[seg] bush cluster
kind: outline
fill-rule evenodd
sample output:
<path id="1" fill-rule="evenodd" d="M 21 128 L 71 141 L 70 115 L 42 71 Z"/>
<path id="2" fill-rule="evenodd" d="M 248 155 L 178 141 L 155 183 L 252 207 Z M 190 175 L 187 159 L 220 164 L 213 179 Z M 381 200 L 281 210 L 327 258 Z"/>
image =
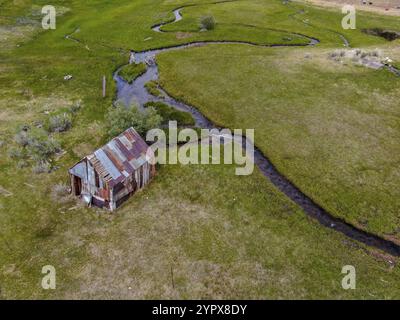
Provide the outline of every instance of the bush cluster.
<path id="1" fill-rule="evenodd" d="M 49 132 L 64 132 L 69 130 L 72 126 L 72 118 L 71 114 L 65 113 L 61 113 L 63 114 L 54 115 L 49 118 L 47 128 Z"/>
<path id="2" fill-rule="evenodd" d="M 117 103 L 116 105 L 111 107 L 107 113 L 108 125 L 108 135 L 110 139 L 120 134 L 128 128 L 133 127 L 137 132 L 143 136 L 145 136 L 147 131 L 151 129 L 159 127 L 162 121 L 162 117 L 158 114 L 154 108 L 147 108 L 143 111 L 138 110 L 137 106 L 133 105 L 128 107 L 121 103 Z"/>
<path id="3" fill-rule="evenodd" d="M 216 22 L 215 21 L 214 17 L 210 15 L 208 15 L 200 18 L 200 28 L 204 30 L 211 30 L 215 29 Z"/>
<path id="4" fill-rule="evenodd" d="M 16 164 L 18 168 L 23 168 L 28 166 L 33 162 L 34 165 L 32 169 L 35 173 L 49 172 L 53 169 L 52 162 L 53 156 L 61 151 L 61 146 L 58 140 L 50 134 L 64 132 L 68 130 L 72 127 L 73 119 L 74 115 L 81 109 L 81 102 L 77 101 L 70 107 L 64 108 L 52 114 L 44 121 L 39 120 L 34 122 L 35 126 L 23 125 L 18 128 L 13 140 L 14 144 L 8 148 L 8 156 L 14 160 L 17 160 Z"/>
<path id="5" fill-rule="evenodd" d="M 9 157 L 15 160 L 18 160 L 17 165 L 18 168 L 22 168 L 28 166 L 28 160 L 34 161 L 35 164 L 32 170 L 36 173 L 48 172 L 51 168 L 51 158 L 57 153 L 61 151 L 60 143 L 52 137 L 49 137 L 45 130 L 36 128 L 32 129 L 22 128 L 24 129 L 20 131 L 15 135 L 14 140 L 16 146 L 9 148 L 8 153 Z"/>

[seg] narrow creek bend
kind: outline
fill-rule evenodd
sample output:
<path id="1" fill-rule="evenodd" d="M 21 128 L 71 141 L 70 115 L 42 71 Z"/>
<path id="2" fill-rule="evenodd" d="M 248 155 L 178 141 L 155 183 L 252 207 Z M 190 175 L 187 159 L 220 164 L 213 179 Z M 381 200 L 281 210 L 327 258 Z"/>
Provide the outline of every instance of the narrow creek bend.
<path id="1" fill-rule="evenodd" d="M 131 101 L 136 101 L 141 109 L 146 102 L 155 101 L 164 102 L 178 110 L 187 112 L 191 114 L 195 120 L 196 126 L 200 128 L 210 129 L 212 128 L 223 129 L 214 125 L 212 121 L 205 116 L 196 108 L 175 99 L 162 90 L 164 97 L 157 97 L 150 94 L 145 88 L 145 84 L 150 81 L 156 81 L 160 78 L 158 68 L 155 58 L 160 52 L 185 49 L 191 47 L 202 46 L 210 44 L 241 44 L 268 47 L 283 47 L 313 45 L 319 43 L 319 40 L 305 35 L 300 35 L 310 40 L 308 44 L 303 44 L 293 45 L 289 44 L 263 45 L 240 41 L 201 41 L 163 48 L 139 52 L 131 51 L 130 63 L 137 63 L 144 62 L 148 65 L 146 72 L 131 83 L 127 83 L 119 74 L 120 68 L 114 73 L 114 77 L 117 87 L 117 99 L 129 105 Z M 400 245 L 373 234 L 357 228 L 343 220 L 334 216 L 321 207 L 305 194 L 293 183 L 280 173 L 267 157 L 254 145 L 255 154 L 254 161 L 265 177 L 269 179 L 276 187 L 295 203 L 300 206 L 307 215 L 326 227 L 337 231 L 352 239 L 369 246 L 374 247 L 394 256 L 400 256 Z M 164 24 L 173 23 L 183 18 L 180 13 L 181 7 L 174 11 L 175 21 L 156 25 L 151 28 L 156 32 L 162 32 L 160 29 Z M 246 143 L 246 139 L 242 139 L 243 147 Z"/>

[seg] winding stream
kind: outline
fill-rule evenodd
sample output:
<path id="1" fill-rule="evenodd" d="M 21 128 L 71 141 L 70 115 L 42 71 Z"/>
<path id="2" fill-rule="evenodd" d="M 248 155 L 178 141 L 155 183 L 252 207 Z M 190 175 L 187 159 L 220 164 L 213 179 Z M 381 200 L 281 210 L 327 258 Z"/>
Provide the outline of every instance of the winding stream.
<path id="1" fill-rule="evenodd" d="M 223 129 L 214 125 L 212 121 L 203 115 L 200 111 L 193 107 L 175 99 L 162 90 L 164 97 L 156 97 L 148 93 L 145 87 L 146 83 L 153 80 L 155 81 L 159 79 L 159 73 L 155 58 L 159 53 L 168 51 L 185 49 L 190 47 L 203 46 L 211 44 L 240 44 L 269 47 L 296 46 L 305 46 L 301 44 L 297 45 L 284 44 L 268 45 L 260 45 L 252 43 L 239 41 L 199 41 L 170 47 L 139 52 L 131 52 L 130 63 L 136 63 L 154 61 L 153 63 L 148 63 L 146 72 L 135 80 L 130 84 L 124 81 L 119 75 L 120 68 L 113 74 L 117 85 L 117 99 L 122 101 L 128 105 L 134 100 L 142 108 L 145 103 L 151 101 L 161 101 L 181 111 L 189 112 L 193 117 L 198 127 L 209 129 L 214 128 Z M 303 209 L 306 214 L 316 220 L 322 225 L 341 233 L 352 239 L 356 240 L 369 246 L 380 249 L 394 256 L 400 256 L 400 246 L 393 242 L 359 229 L 339 218 L 335 217 L 317 204 L 277 170 L 268 158 L 254 145 L 255 155 L 255 163 L 262 173 L 267 178 L 282 192 L 289 198 Z M 161 27 L 167 24 L 176 22 L 182 19 L 181 11 L 182 7 L 174 10 L 175 21 L 156 25 L 151 28 L 156 32 L 162 32 Z M 314 45 L 320 42 L 318 39 L 312 38 L 304 35 L 300 35 L 310 40 L 309 43 L 304 45 Z M 243 147 L 246 143 L 246 137 L 242 141 Z"/>
<path id="2" fill-rule="evenodd" d="M 156 25 L 152 27 L 152 30 L 156 32 L 162 32 L 161 29 L 162 26 L 173 23 L 177 22 L 183 19 L 183 18 L 181 14 L 181 10 L 184 8 L 182 7 L 179 8 L 174 10 L 173 12 L 175 19 L 175 20 L 171 22 L 161 23 Z"/>

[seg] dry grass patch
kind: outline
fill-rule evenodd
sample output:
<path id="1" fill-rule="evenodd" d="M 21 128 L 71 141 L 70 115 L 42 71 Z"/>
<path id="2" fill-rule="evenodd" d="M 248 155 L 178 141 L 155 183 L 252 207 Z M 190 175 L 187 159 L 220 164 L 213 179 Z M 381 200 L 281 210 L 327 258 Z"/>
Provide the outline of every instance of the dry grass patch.
<path id="1" fill-rule="evenodd" d="M 23 26 L 0 26 L 0 38 L 1 50 L 9 50 L 15 48 L 19 42 L 23 42 L 29 39 L 34 33 L 37 29 L 37 27 L 30 25 L 25 25 Z"/>
<path id="2" fill-rule="evenodd" d="M 176 35 L 176 39 L 187 39 L 192 37 L 193 35 L 193 33 L 187 32 L 178 32 L 174 35 Z"/>
<path id="3" fill-rule="evenodd" d="M 295 0 L 298 2 L 304 2 L 308 4 L 312 4 L 324 7 L 335 8 L 340 8 L 344 5 L 351 5 L 355 6 L 357 10 L 359 10 L 381 14 L 385 15 L 400 16 L 400 3 L 396 0 L 368 0 L 366 4 L 361 4 L 359 0 L 299 0 Z M 371 1 L 372 5 L 369 4 Z"/>
<path id="4" fill-rule="evenodd" d="M 321 71 L 336 73 L 364 72 L 361 68 L 352 67 L 352 64 L 345 61 L 338 63 L 332 63 L 332 60 L 328 58 L 332 51 L 327 49 L 312 49 L 308 50 L 300 49 L 284 50 L 279 58 L 272 61 L 273 65 L 282 72 L 287 73 L 289 76 L 293 74 L 299 74 L 303 73 L 305 67 L 312 67 L 321 69 Z M 265 69 L 270 68 L 271 63 L 269 60 L 265 65 Z M 339 50 L 344 52 L 346 50 Z"/>
<path id="5" fill-rule="evenodd" d="M 76 156 L 80 158 L 82 158 L 87 155 L 92 153 L 94 151 L 94 147 L 91 144 L 84 142 L 81 143 L 73 147 L 73 151 Z"/>

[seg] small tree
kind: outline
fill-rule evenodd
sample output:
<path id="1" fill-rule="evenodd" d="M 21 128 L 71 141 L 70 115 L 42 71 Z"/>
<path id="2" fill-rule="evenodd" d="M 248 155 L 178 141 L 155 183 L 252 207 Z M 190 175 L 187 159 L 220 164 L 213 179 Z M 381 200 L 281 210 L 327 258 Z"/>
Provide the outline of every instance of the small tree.
<path id="1" fill-rule="evenodd" d="M 215 27 L 216 22 L 215 21 L 214 17 L 210 15 L 205 16 L 201 17 L 200 21 L 200 25 L 201 29 L 209 30 L 213 30 Z"/>
<path id="2" fill-rule="evenodd" d="M 48 131 L 51 132 L 61 132 L 68 131 L 72 126 L 72 118 L 70 114 L 64 113 L 62 114 L 61 114 L 50 117 L 48 124 Z"/>
<path id="3" fill-rule="evenodd" d="M 137 106 L 133 105 L 127 108 L 124 104 L 117 103 L 115 107 L 111 107 L 108 112 L 107 116 L 108 122 L 108 134 L 110 138 L 117 136 L 130 127 L 132 127 L 140 134 L 144 136 L 148 130 L 161 126 L 162 117 L 156 112 L 154 108 L 148 108 L 142 112 L 138 110 Z"/>

